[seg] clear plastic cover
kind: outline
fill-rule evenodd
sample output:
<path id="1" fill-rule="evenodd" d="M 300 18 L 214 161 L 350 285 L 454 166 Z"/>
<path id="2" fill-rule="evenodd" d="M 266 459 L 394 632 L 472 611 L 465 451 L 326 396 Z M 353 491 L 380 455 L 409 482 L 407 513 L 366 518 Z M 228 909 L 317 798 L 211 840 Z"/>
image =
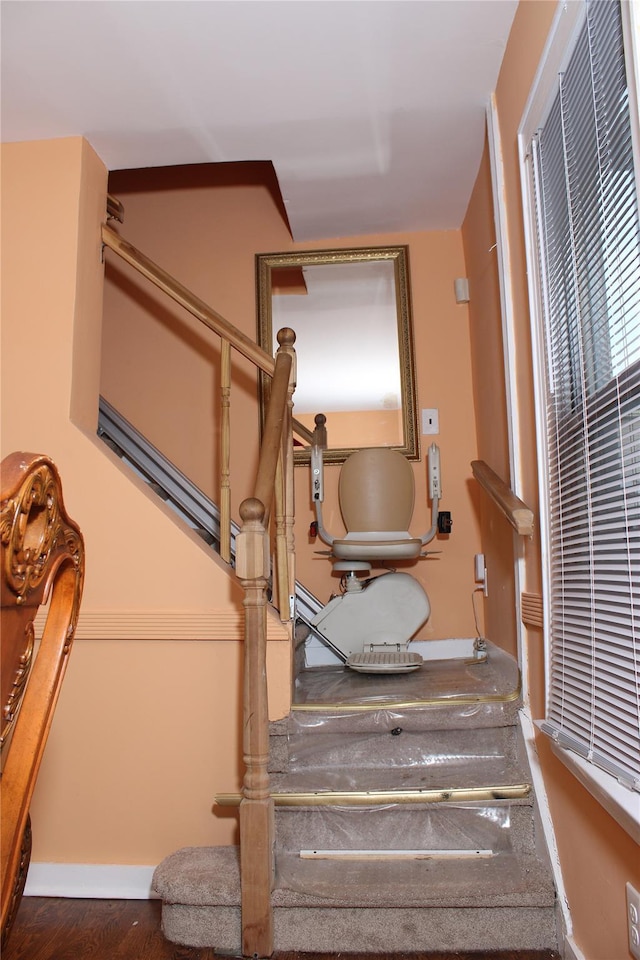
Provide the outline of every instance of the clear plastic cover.
<path id="1" fill-rule="evenodd" d="M 339 665 L 303 669 L 297 678 L 295 707 L 281 728 L 279 755 L 271 774 L 272 791 L 299 794 L 295 801 L 277 806 L 277 886 L 300 902 L 373 906 L 386 904 L 390 896 L 407 905 L 425 903 L 478 904 L 478 894 L 506 903 L 511 896 L 534 897 L 541 866 L 532 852 L 532 819 L 521 739 L 513 734 L 519 695 L 519 671 L 513 658 L 490 643 L 484 659 L 467 656 L 426 660 L 420 670 L 404 676 L 359 675 Z M 349 793 L 351 801 L 322 794 Z M 515 799 L 507 799 L 511 786 Z"/>
<path id="2" fill-rule="evenodd" d="M 398 725 L 349 734 L 336 731 L 331 723 L 323 725 L 324 733 L 317 727 L 313 736 L 308 736 L 308 728 L 297 729 L 293 721 L 288 740 L 287 789 L 298 792 L 316 791 L 320 783 L 322 791 L 416 790 L 469 789 L 522 782 L 524 776 L 513 740 L 507 728 L 476 731 L 455 730 L 426 732 L 407 730 Z M 277 780 L 272 785 L 277 790 Z"/>
<path id="3" fill-rule="evenodd" d="M 511 894 L 524 889 L 531 879 L 511 848 L 511 811 L 509 806 L 436 805 L 419 807 L 388 806 L 359 808 L 339 807 L 320 807 L 313 810 L 290 811 L 278 821 L 277 883 L 279 887 L 336 903 L 343 899 L 353 905 L 383 903 L 391 893 L 407 905 L 424 902 L 436 888 L 439 901 L 453 896 L 460 905 L 486 887 L 505 889 Z"/>

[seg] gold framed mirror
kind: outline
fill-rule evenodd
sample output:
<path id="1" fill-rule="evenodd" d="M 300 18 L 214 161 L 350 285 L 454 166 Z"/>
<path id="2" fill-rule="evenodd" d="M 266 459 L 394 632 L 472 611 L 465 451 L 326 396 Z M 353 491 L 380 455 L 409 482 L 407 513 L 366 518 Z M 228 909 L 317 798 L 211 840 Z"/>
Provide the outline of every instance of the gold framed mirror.
<path id="1" fill-rule="evenodd" d="M 328 447 L 324 456 L 325 462 L 342 463 L 351 452 L 362 447 L 393 447 L 413 461 L 420 458 L 415 381 L 415 368 L 407 246 L 391 246 L 257 254 L 258 342 L 272 356 L 277 348 L 276 334 L 283 326 L 291 327 L 296 332 L 297 385 L 294 397 L 294 417 L 313 432 L 315 415 L 322 412 L 327 418 Z M 261 373 L 260 393 L 261 423 L 264 419 L 269 379 Z M 295 449 L 295 462 L 309 462 L 309 449 Z"/>

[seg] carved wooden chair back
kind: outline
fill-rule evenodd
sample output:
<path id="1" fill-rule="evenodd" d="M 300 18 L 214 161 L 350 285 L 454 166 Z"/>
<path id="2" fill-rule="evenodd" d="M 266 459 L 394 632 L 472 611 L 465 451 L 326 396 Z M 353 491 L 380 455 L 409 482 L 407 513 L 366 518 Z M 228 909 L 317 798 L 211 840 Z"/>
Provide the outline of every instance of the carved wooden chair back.
<path id="1" fill-rule="evenodd" d="M 2 814 L 0 843 L 2 943 L 6 940 L 22 894 L 30 855 L 29 807 L 75 631 L 83 585 L 84 565 L 84 542 L 78 526 L 66 515 L 58 469 L 46 456 L 15 452 L 2 461 L 0 508 L 1 583 L 0 690 L 2 711 L 0 735 L 0 789 Z M 36 631 L 35 618 L 42 604 L 47 606 L 42 629 Z"/>

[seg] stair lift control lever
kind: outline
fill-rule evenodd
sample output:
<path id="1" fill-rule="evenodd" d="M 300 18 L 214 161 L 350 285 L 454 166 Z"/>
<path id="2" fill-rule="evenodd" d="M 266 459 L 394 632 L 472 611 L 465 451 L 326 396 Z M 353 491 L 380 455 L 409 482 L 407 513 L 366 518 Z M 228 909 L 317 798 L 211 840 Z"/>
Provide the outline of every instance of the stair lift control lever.
<path id="1" fill-rule="evenodd" d="M 439 447 L 433 442 L 428 449 L 428 475 L 429 497 L 432 500 L 440 500 L 441 496 L 440 459 Z"/>
<path id="2" fill-rule="evenodd" d="M 314 444 L 311 448 L 311 488 L 312 500 L 315 502 L 324 502 L 323 465 L 322 448 Z"/>

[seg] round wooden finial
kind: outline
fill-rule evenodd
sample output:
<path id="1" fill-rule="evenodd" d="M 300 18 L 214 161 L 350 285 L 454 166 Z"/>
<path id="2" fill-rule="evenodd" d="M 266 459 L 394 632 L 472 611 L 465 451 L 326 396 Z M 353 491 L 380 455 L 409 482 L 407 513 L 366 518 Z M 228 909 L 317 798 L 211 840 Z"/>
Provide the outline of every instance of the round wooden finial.
<path id="1" fill-rule="evenodd" d="M 239 510 L 241 518 L 243 522 L 254 521 L 262 522 L 264 517 L 265 509 L 263 503 L 257 498 L 250 497 L 244 500 L 240 505 Z"/>
<path id="2" fill-rule="evenodd" d="M 277 333 L 277 340 L 280 346 L 284 346 L 293 347 L 296 339 L 295 331 L 291 328 L 287 327 L 282 327 Z"/>
<path id="3" fill-rule="evenodd" d="M 317 427 L 322 428 L 325 424 L 327 419 L 325 415 L 320 413 L 315 416 L 314 421 Z"/>

